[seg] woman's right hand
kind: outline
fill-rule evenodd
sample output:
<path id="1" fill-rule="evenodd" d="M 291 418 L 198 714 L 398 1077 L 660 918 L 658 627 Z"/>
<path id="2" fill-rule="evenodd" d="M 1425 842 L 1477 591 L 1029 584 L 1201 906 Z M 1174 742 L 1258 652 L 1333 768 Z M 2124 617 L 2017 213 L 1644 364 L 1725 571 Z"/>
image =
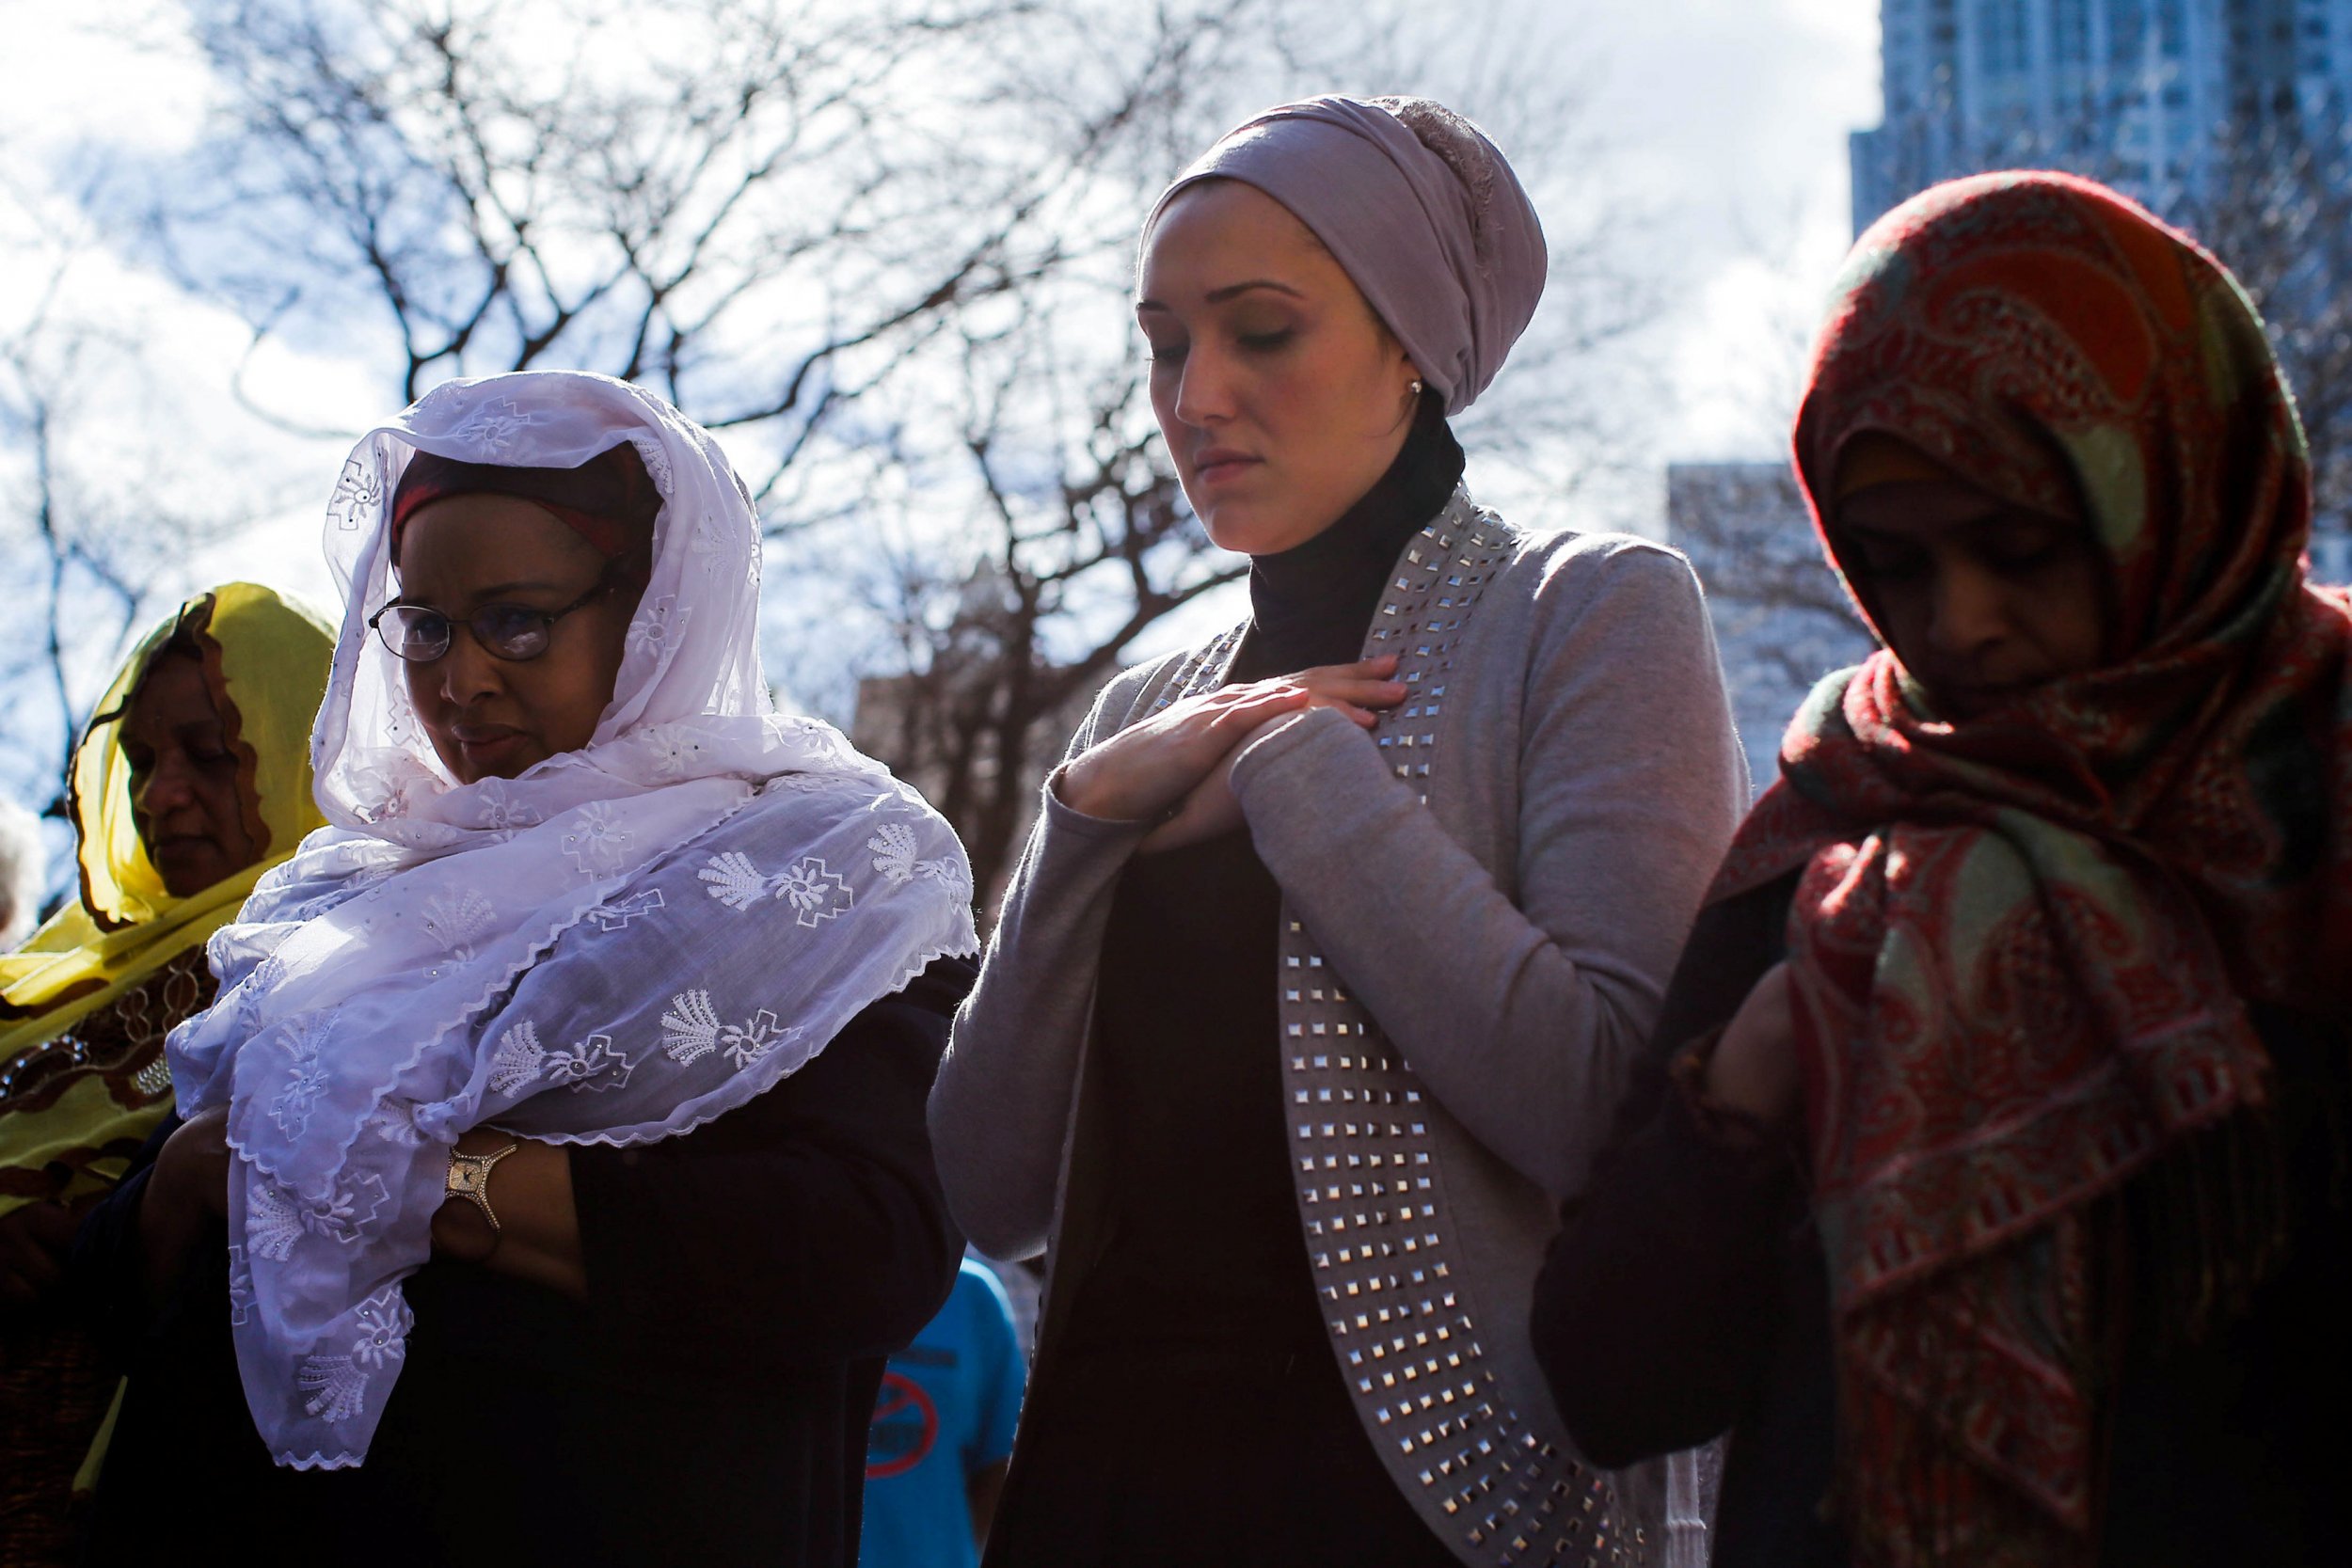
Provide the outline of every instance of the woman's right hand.
<path id="1" fill-rule="evenodd" d="M 217 1106 L 199 1112 L 172 1132 L 159 1150 L 139 1204 L 140 1241 L 151 1304 L 160 1304 L 182 1273 L 199 1243 L 227 1217 L 229 1175 L 232 1157 L 226 1141 L 227 1106 Z"/>
<path id="2" fill-rule="evenodd" d="M 1184 699 L 1080 753 L 1062 769 L 1056 786 L 1062 803 L 1086 816 L 1119 821 L 1155 821 L 1183 806 L 1197 788 L 1211 781 L 1240 743 L 1264 721 L 1313 706 L 1332 706 L 1369 728 L 1376 710 L 1401 702 L 1405 689 L 1388 677 L 1396 667 L 1394 655 L 1351 664 L 1315 668 L 1291 676 L 1238 685 Z"/>

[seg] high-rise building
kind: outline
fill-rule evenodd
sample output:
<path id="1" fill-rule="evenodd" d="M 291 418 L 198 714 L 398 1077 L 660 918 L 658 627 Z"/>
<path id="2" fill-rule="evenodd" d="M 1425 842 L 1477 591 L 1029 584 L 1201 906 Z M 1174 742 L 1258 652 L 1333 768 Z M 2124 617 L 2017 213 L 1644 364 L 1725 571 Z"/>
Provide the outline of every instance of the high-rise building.
<path id="1" fill-rule="evenodd" d="M 1883 0 L 1883 124 L 1851 137 L 1853 216 L 1857 232 L 1891 206 L 1939 180 L 2001 166 L 2056 166 L 2099 178 L 2165 213 L 2202 199 L 2228 139 L 2256 126 L 2340 125 L 2352 97 L 2352 0 Z"/>

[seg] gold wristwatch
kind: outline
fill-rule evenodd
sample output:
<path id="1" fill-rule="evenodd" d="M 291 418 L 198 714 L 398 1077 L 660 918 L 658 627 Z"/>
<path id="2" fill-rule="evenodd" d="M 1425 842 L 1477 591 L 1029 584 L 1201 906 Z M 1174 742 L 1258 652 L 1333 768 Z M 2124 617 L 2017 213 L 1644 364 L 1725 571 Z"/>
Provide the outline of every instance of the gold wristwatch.
<path id="1" fill-rule="evenodd" d="M 511 1141 L 503 1147 L 486 1154 L 472 1155 L 460 1152 L 453 1147 L 446 1174 L 445 1194 L 449 1196 L 463 1196 L 479 1208 L 495 1234 L 503 1229 L 488 1199 L 486 1191 L 492 1168 L 519 1147 L 518 1141 Z"/>

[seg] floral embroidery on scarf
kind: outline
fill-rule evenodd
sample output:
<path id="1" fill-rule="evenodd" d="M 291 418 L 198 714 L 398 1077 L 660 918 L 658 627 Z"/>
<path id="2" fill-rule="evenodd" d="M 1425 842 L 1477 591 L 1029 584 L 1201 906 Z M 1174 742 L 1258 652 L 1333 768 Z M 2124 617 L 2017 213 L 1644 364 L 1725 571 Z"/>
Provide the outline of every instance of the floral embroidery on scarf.
<path id="1" fill-rule="evenodd" d="M 254 1256 L 281 1262 L 290 1256 L 304 1228 L 300 1212 L 279 1185 L 274 1181 L 265 1180 L 252 1183 L 248 1195 L 246 1220 L 246 1241 Z"/>
<path id="2" fill-rule="evenodd" d="M 287 1053 L 295 1069 L 272 1101 L 271 1119 L 291 1136 L 297 1135 L 307 1123 L 311 1107 L 326 1085 L 329 1073 L 320 1058 L 332 1021 L 331 1015 L 304 1018 L 287 1028 Z"/>
<path id="3" fill-rule="evenodd" d="M 674 467 L 668 453 L 659 439 L 632 437 L 630 444 L 641 459 L 655 488 L 665 497 L 675 494 Z"/>
<path id="4" fill-rule="evenodd" d="M 678 609 L 674 595 L 667 595 L 644 609 L 632 620 L 628 631 L 628 643 L 631 651 L 644 657 L 658 657 L 683 631 L 691 615 L 691 609 Z"/>
<path id="5" fill-rule="evenodd" d="M 766 874 L 742 851 L 730 851 L 709 857 L 698 875 L 710 896 L 738 911 L 746 911 L 771 895 L 793 908 L 798 925 L 810 927 L 836 917 L 854 904 L 854 895 L 847 879 L 833 871 L 821 858 L 804 857 L 781 873 Z"/>
<path id="6" fill-rule="evenodd" d="M 376 1216 L 390 1200 L 383 1177 L 372 1172 L 349 1174 L 336 1183 L 331 1198 L 301 1212 L 302 1227 L 344 1244 L 351 1243 L 372 1226 Z"/>
<path id="7" fill-rule="evenodd" d="M 367 1299 L 354 1314 L 360 1334 L 351 1341 L 348 1354 L 310 1354 L 301 1363 L 296 1385 L 310 1396 L 304 1402 L 307 1412 L 330 1423 L 341 1423 L 363 1412 L 365 1393 L 372 1373 L 405 1357 L 405 1336 L 413 1326 L 413 1315 L 395 1287 L 388 1287 Z"/>
<path id="8" fill-rule="evenodd" d="M 630 1059 L 612 1050 L 611 1037 L 598 1033 L 585 1037 L 569 1051 L 548 1054 L 542 1072 L 549 1082 L 567 1085 L 575 1094 L 586 1090 L 603 1091 L 626 1086 L 631 1070 Z"/>
<path id="9" fill-rule="evenodd" d="M 328 506 L 328 519 L 340 531 L 350 532 L 360 529 L 363 519 L 381 508 L 385 496 L 386 479 L 380 460 L 355 455 L 345 461 Z"/>
<path id="10" fill-rule="evenodd" d="M 470 414 L 450 432 L 452 439 L 478 444 L 487 455 L 484 460 L 501 464 L 516 452 L 522 432 L 545 422 L 538 411 L 521 412 L 512 399 L 486 404 Z"/>
<path id="11" fill-rule="evenodd" d="M 968 867 L 952 857 L 920 858 L 914 828 L 901 823 L 885 823 L 867 842 L 867 847 L 874 852 L 873 867 L 892 885 L 903 885 L 919 876 L 935 881 L 960 900 L 969 902 L 972 887 Z"/>
<path id="12" fill-rule="evenodd" d="M 536 810 L 516 799 L 503 779 L 490 778 L 474 786 L 483 826 L 495 831 L 514 831 L 536 825 L 542 818 Z"/>
<path id="13" fill-rule="evenodd" d="M 762 1008 L 749 1022 L 723 1030 L 720 1037 L 721 1048 L 739 1069 L 747 1069 L 782 1045 L 797 1040 L 803 1032 L 798 1027 L 783 1028 L 772 1012 Z"/>
<path id="14" fill-rule="evenodd" d="M 623 866 L 635 835 L 618 826 L 618 814 L 608 801 L 598 800 L 580 809 L 579 825 L 563 838 L 563 847 L 583 876 L 608 875 Z"/>
<path id="15" fill-rule="evenodd" d="M 798 925 L 810 927 L 837 916 L 851 906 L 855 897 L 847 880 L 831 870 L 823 860 L 811 856 L 799 861 L 777 878 L 777 897 L 795 908 Z"/>
<path id="16" fill-rule="evenodd" d="M 666 781 L 689 777 L 703 748 L 690 732 L 674 731 L 654 741 L 653 768 L 656 777 Z"/>
<path id="17" fill-rule="evenodd" d="M 538 1077 L 546 1053 L 538 1039 L 535 1023 L 526 1020 L 506 1030 L 495 1049 L 487 1085 L 494 1094 L 512 1094 Z"/>
<path id="18" fill-rule="evenodd" d="M 451 957 L 460 961 L 471 961 L 477 955 L 476 942 L 494 927 L 496 915 L 491 904 L 477 889 L 466 889 L 436 895 L 425 903 L 422 924 Z"/>
<path id="19" fill-rule="evenodd" d="M 708 895 L 738 911 L 746 911 L 768 895 L 770 880 L 767 875 L 759 871 L 747 855 L 739 851 L 730 851 L 709 857 L 697 877 L 707 885 Z"/>
<path id="20" fill-rule="evenodd" d="M 590 911 L 585 918 L 594 920 L 601 931 L 608 933 L 626 929 L 636 918 L 647 917 L 665 907 L 664 895 L 660 888 L 644 889 L 622 899 L 600 905 Z"/>
<path id="21" fill-rule="evenodd" d="M 671 1059 L 682 1064 L 693 1062 L 717 1048 L 723 1026 L 707 990 L 697 990 L 676 994 L 673 999 L 672 1009 L 661 1016 L 660 1022 L 664 1034 L 662 1048 Z"/>
<path id="22" fill-rule="evenodd" d="M 252 1273 L 246 1258 L 246 1248 L 240 1244 L 232 1243 L 228 1246 L 230 1319 L 232 1326 L 242 1325 L 247 1322 L 254 1294 Z"/>
<path id="23" fill-rule="evenodd" d="M 252 1255 L 273 1261 L 284 1261 L 306 1231 L 347 1245 L 358 1239 L 373 1223 L 390 1198 L 382 1176 L 370 1173 L 348 1173 L 338 1181 L 330 1198 L 305 1205 L 278 1181 L 264 1179 L 252 1184 L 248 1197 L 246 1237 Z"/>
<path id="24" fill-rule="evenodd" d="M 365 1123 L 367 1130 L 395 1146 L 411 1148 L 421 1148 L 426 1134 L 416 1125 L 414 1101 L 388 1097 Z"/>
<path id="25" fill-rule="evenodd" d="M 799 1027 L 781 1028 L 774 1013 L 764 1008 L 741 1024 L 728 1024 L 720 1018 L 707 990 L 699 989 L 679 993 L 673 999 L 672 1009 L 662 1015 L 663 1050 L 675 1062 L 691 1063 L 716 1050 L 723 1052 L 738 1069 L 748 1068 L 779 1047 L 800 1038 L 803 1032 Z"/>

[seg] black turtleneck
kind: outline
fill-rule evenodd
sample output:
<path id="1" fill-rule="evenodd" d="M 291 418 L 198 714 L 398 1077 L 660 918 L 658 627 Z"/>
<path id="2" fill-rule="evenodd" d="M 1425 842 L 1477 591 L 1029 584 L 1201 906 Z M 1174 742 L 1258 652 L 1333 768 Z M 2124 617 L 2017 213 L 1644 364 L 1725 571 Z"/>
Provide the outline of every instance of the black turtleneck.
<path id="1" fill-rule="evenodd" d="M 1281 553 L 1253 558 L 1249 578 L 1251 629 L 1231 675 L 1238 683 L 1324 665 L 1352 662 L 1358 658 L 1372 617 L 1406 542 L 1444 506 L 1463 476 L 1465 460 L 1435 398 L 1425 397 L 1413 429 L 1387 472 L 1337 522 L 1306 542 Z"/>
<path id="2" fill-rule="evenodd" d="M 1270 1564 L 1319 1560 L 1389 1568 L 1453 1560 L 1396 1494 L 1360 1429 L 1327 1342 L 1292 1193 L 1274 989 L 1281 892 L 1242 832 L 1131 863 L 1120 880 L 1104 942 L 1092 1055 L 1112 1155 L 1103 1168 L 1072 1172 L 1097 1190 L 1065 1199 L 1106 1213 L 1101 1258 L 1082 1278 L 1057 1277 L 1054 1289 L 1075 1291 L 1063 1331 L 1040 1352 L 1014 1518 L 998 1517 L 1009 1561 Z M 1430 400 L 1390 470 L 1334 524 L 1302 546 L 1252 562 L 1251 625 L 1229 678 L 1236 683 L 1357 658 L 1391 571 L 1408 538 L 1441 510 L 1463 473 L 1463 453 Z"/>

